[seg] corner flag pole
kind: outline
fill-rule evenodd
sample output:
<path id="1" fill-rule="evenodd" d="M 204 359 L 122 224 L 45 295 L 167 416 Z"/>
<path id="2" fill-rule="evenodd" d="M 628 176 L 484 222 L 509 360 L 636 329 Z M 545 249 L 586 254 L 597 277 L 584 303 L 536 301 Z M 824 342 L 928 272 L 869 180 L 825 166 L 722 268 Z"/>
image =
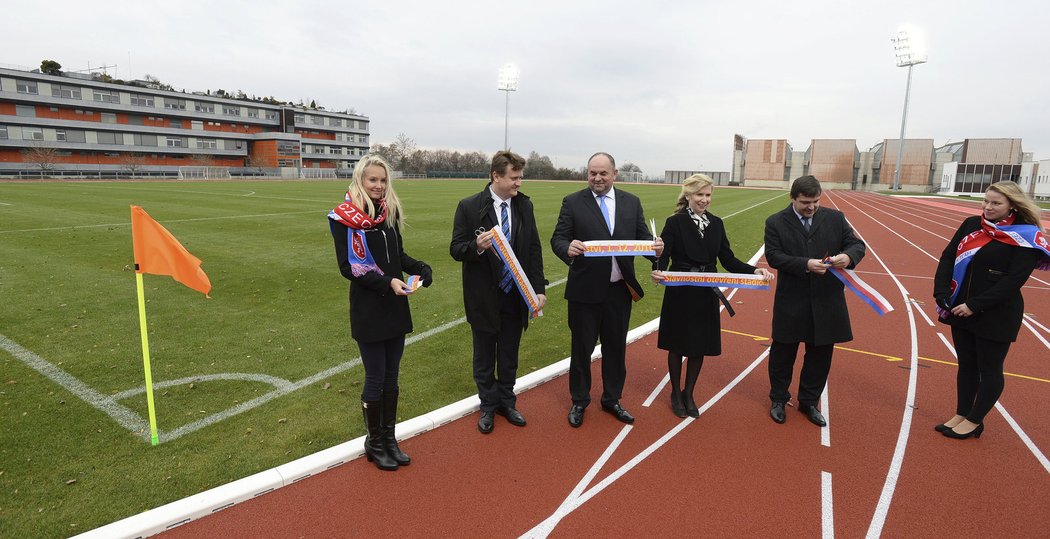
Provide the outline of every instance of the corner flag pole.
<path id="1" fill-rule="evenodd" d="M 140 334 L 141 338 L 145 377 L 145 381 L 148 409 L 151 437 L 151 445 L 156 446 L 159 442 L 155 411 L 149 351 L 148 337 L 146 317 L 144 297 L 144 290 L 142 274 L 136 271 L 136 277 L 137 297 L 140 326 Z M 138 270 L 138 264 L 136 264 L 136 270 Z"/>

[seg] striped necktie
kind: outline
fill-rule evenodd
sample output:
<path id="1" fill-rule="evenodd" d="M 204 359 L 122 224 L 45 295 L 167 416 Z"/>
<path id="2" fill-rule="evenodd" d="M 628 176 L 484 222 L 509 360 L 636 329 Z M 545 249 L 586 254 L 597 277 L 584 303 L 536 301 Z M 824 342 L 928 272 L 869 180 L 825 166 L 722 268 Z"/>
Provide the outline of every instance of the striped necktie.
<path id="1" fill-rule="evenodd" d="M 811 220 L 812 219 L 803 217 L 802 220 L 803 226 L 806 232 L 809 233 L 811 228 Z"/>
<path id="2" fill-rule="evenodd" d="M 506 238 L 509 246 L 510 242 L 510 227 L 508 211 L 508 205 L 505 201 L 500 204 L 501 210 L 501 231 Z M 512 286 L 512 276 L 508 266 L 505 263 L 501 272 L 501 278 L 499 286 L 505 293 L 510 293 Z"/>

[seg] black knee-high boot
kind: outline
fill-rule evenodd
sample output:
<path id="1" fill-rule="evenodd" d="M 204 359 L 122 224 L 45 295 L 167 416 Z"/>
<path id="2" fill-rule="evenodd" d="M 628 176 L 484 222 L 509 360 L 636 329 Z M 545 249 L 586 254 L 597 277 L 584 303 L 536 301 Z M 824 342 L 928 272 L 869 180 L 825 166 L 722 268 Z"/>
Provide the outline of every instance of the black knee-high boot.
<path id="1" fill-rule="evenodd" d="M 405 466 L 409 465 L 411 461 L 410 457 L 399 448 L 395 434 L 396 417 L 399 394 L 399 390 L 384 390 L 382 394 L 382 418 L 383 440 L 384 446 L 387 452 L 396 462 L 400 466 Z"/>
<path id="2" fill-rule="evenodd" d="M 364 445 L 365 453 L 369 462 L 374 462 L 378 469 L 388 471 L 398 470 L 398 464 L 392 456 L 388 453 L 383 438 L 381 401 L 362 401 L 362 407 L 367 433 Z"/>
<path id="3" fill-rule="evenodd" d="M 695 387 L 703 362 L 704 356 L 699 356 L 695 357 L 689 357 L 687 360 L 686 379 L 682 398 L 687 414 L 691 417 L 695 418 L 699 417 L 699 412 L 693 396 Z"/>

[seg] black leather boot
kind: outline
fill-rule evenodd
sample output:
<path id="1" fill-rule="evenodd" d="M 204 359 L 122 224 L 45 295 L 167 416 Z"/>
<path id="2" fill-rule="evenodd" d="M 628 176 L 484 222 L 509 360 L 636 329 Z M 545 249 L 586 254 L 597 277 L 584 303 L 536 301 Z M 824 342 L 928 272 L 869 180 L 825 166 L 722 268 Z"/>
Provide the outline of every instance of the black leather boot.
<path id="1" fill-rule="evenodd" d="M 392 391 L 384 391 L 382 395 L 382 433 L 384 446 L 388 454 L 396 461 L 399 466 L 406 466 L 410 464 L 411 460 L 409 456 L 400 450 L 395 434 L 396 417 L 399 395 L 399 391 L 394 390 Z"/>
<path id="2" fill-rule="evenodd" d="M 369 462 L 374 462 L 377 468 L 386 471 L 394 471 L 398 469 L 398 464 L 388 452 L 383 439 L 381 401 L 362 401 L 362 407 L 367 433 L 364 445 L 365 453 Z"/>

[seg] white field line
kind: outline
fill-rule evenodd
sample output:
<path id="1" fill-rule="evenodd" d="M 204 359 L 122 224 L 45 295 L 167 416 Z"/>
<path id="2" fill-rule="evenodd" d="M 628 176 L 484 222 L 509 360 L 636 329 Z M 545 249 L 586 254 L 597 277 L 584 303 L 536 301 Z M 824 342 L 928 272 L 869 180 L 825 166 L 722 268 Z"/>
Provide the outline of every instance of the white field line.
<path id="1" fill-rule="evenodd" d="M 153 388 L 158 389 L 199 381 L 234 380 L 261 382 L 275 386 L 274 390 L 217 413 L 206 416 L 170 431 L 158 430 L 159 441 L 164 442 L 173 440 L 257 407 L 275 399 L 360 365 L 361 358 L 357 357 L 295 382 L 263 374 L 239 373 L 225 373 L 187 377 L 155 384 Z M 28 366 L 44 375 L 97 409 L 105 413 L 144 441 L 149 442 L 149 430 L 147 421 L 130 409 L 119 404 L 120 400 L 146 392 L 144 385 L 106 396 L 89 387 L 67 372 L 48 362 L 0 334 L 0 348 L 5 349 Z M 466 322 L 467 318 L 463 317 L 406 338 L 406 346 L 445 331 Z M 563 284 L 566 278 L 550 284 L 548 288 Z"/>
<path id="2" fill-rule="evenodd" d="M 1041 464 L 1048 474 L 1050 474 L 1050 460 L 1046 456 L 1038 447 L 1002 405 L 997 400 L 995 407 L 1026 446 L 1037 460 Z M 958 362 L 957 353 L 953 345 L 940 332 L 938 335 L 945 346 L 952 355 Z"/>
<path id="3" fill-rule="evenodd" d="M 0 205 L 5 206 L 11 206 L 14 204 L 0 202 Z"/>
<path id="4" fill-rule="evenodd" d="M 834 539 L 834 534 L 833 502 L 832 487 L 832 476 L 831 472 L 821 471 L 822 512 L 822 539 Z"/>
<path id="5" fill-rule="evenodd" d="M 880 537 L 885 523 L 903 462 L 912 420 L 917 386 L 918 356 L 918 340 L 915 316 L 909 299 L 911 295 L 900 281 L 887 266 L 875 250 L 854 227 L 855 234 L 868 245 L 868 253 L 876 259 L 896 285 L 908 315 L 910 346 L 908 386 L 902 414 L 901 424 L 887 475 L 866 536 L 870 539 Z M 899 237 L 903 238 L 879 220 L 874 218 L 865 211 L 850 203 L 852 207 Z"/>
<path id="6" fill-rule="evenodd" d="M 176 219 L 165 220 L 162 224 L 204 221 L 224 220 L 245 219 L 263 217 L 275 217 L 292 215 L 311 214 L 311 213 L 321 215 L 325 212 L 322 210 L 311 210 L 305 211 L 246 215 L 224 216 L 198 218 Z M 10 234 L 15 233 L 67 230 L 110 227 L 130 227 L 130 218 L 127 222 L 69 226 L 44 228 L 28 229 L 0 230 L 0 234 Z"/>

